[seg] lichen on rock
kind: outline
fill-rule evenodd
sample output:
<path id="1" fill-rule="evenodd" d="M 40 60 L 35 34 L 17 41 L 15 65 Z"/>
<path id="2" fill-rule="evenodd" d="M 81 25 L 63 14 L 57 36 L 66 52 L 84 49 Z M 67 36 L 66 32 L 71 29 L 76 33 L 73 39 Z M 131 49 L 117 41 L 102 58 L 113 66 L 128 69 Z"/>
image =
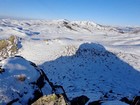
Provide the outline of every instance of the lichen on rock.
<path id="1" fill-rule="evenodd" d="M 33 105 L 70 105 L 65 99 L 65 97 L 61 94 L 59 95 L 53 94 L 49 95 L 47 95 L 46 97 L 46 95 L 38 99 L 37 101 L 32 104 Z"/>
<path id="2" fill-rule="evenodd" d="M 18 44 L 18 38 L 17 37 L 13 35 L 14 36 L 11 36 L 7 39 L 1 39 L 0 42 L 0 59 L 3 59 L 8 57 L 13 56 L 17 53 L 18 49 L 17 42 Z"/>

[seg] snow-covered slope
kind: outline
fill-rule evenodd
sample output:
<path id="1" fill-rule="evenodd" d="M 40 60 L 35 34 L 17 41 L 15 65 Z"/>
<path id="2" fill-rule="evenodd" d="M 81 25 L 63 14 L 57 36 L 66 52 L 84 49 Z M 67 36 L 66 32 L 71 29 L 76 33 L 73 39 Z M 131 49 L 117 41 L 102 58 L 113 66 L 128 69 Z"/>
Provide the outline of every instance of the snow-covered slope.
<path id="1" fill-rule="evenodd" d="M 140 77 L 140 73 L 130 65 L 119 58 L 114 54 L 108 51 L 101 45 L 93 43 L 85 43 L 81 45 L 80 46 L 74 55 L 70 56 L 65 56 L 59 57 L 59 58 L 52 61 L 45 62 L 45 63 L 41 65 L 50 79 L 51 80 L 55 83 L 64 86 L 66 92 L 70 98 L 74 98 L 74 96 L 84 95 L 88 96 L 91 100 L 95 100 L 102 98 L 102 100 L 106 100 L 107 99 L 111 100 L 120 99 L 124 97 L 127 97 L 132 98 L 136 95 L 139 95 L 140 89 L 139 81 Z"/>
<path id="2" fill-rule="evenodd" d="M 89 102 L 99 100 L 105 101 L 108 100 L 112 103 L 120 103 L 115 100 L 119 100 L 124 97 L 131 99 L 135 96 L 139 95 L 140 89 L 139 81 L 140 77 L 140 31 L 140 27 L 118 27 L 108 26 L 97 24 L 93 22 L 83 21 L 71 21 L 63 19 L 59 20 L 18 20 L 4 19 L 0 19 L 0 39 L 7 39 L 8 37 L 13 35 L 19 37 L 20 47 L 16 55 L 22 56 L 28 60 L 36 63 L 39 67 L 43 69 L 47 76 L 49 77 L 50 81 L 57 85 L 62 85 L 67 93 L 69 99 L 82 95 L 86 95 L 90 98 Z M 28 72 L 26 77 L 30 76 L 30 71 L 27 69 L 32 65 L 23 65 Z M 18 75 L 20 74 L 9 74 L 12 72 L 7 72 L 12 69 L 10 67 L 6 73 L 6 74 L 10 75 L 10 78 L 15 77 L 12 75 Z M 20 64 L 23 59 L 19 58 L 18 57 L 17 64 Z M 10 91 L 8 90 L 3 90 L 4 87 L 0 85 L 0 90 L 4 91 Z M 13 83 L 12 79 L 5 85 L 9 86 L 9 83 Z M 14 62 L 13 58 L 9 58 L 11 63 Z M 9 97 L 14 97 L 9 94 L 5 94 Z M 10 64 L 6 61 L 7 63 L 1 64 L 4 65 Z M 17 69 L 12 66 L 16 73 Z M 5 81 L 2 79 L 5 77 L 1 77 L 1 81 Z M 25 87 L 29 85 L 30 84 L 25 84 Z M 1 67 L 7 67 L 6 65 Z M 34 71 L 34 69 L 31 70 Z"/>

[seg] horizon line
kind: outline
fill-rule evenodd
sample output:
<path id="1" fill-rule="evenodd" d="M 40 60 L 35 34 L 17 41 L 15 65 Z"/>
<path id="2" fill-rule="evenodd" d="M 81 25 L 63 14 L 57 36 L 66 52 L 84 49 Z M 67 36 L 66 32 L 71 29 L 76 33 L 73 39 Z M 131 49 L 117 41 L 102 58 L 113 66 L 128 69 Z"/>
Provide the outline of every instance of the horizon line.
<path id="1" fill-rule="evenodd" d="M 140 25 L 121 25 L 111 24 L 107 24 L 99 23 L 95 21 L 87 19 L 88 20 L 83 20 L 79 19 L 81 20 L 75 19 L 69 19 L 61 18 L 57 19 L 59 18 L 54 19 L 52 18 L 53 19 L 47 18 L 49 19 L 45 18 L 35 18 L 27 17 L 23 17 L 9 16 L 1 16 L 0 14 L 0 19 L 7 19 L 20 20 L 42 20 L 47 21 L 51 20 L 49 21 L 58 20 L 62 20 L 75 21 L 81 21 L 82 22 L 83 21 L 92 22 L 99 25 L 106 26 L 120 27 L 140 27 Z"/>

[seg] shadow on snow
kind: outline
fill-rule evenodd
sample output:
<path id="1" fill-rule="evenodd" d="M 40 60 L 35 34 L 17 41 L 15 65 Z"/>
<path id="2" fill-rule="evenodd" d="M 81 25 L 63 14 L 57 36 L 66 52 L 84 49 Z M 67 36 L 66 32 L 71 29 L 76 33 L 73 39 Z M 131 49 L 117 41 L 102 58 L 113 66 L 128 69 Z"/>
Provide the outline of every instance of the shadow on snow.
<path id="1" fill-rule="evenodd" d="M 119 58 L 114 54 L 108 51 L 101 45 L 93 43 L 86 43 L 81 45 L 74 55 L 70 56 L 63 56 L 53 61 L 47 62 L 43 63 L 45 64 L 40 65 L 43 69 L 51 81 L 55 84 L 59 84 L 63 86 L 65 90 L 68 95 L 68 97 L 73 97 L 84 94 L 88 96 L 90 93 L 91 97 L 93 95 L 98 96 L 98 92 L 99 94 L 100 99 L 101 97 L 113 99 L 119 99 L 125 96 L 126 97 L 132 97 L 139 94 L 140 88 L 139 82 L 140 78 L 140 72 L 137 71 L 139 70 L 136 70 L 130 65 Z"/>

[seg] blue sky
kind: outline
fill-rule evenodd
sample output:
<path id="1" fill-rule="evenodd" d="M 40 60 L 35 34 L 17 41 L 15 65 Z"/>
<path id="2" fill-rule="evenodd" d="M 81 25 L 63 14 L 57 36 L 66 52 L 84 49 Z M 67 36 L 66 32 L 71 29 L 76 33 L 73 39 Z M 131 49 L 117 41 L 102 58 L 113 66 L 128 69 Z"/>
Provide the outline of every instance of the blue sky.
<path id="1" fill-rule="evenodd" d="M 0 16 L 24 18 L 43 19 L 59 19 L 78 20 L 84 20 L 93 21 L 97 23 L 111 25 L 131 25 L 135 26 L 139 25 L 140 27 L 140 0 L 0 0 Z"/>

